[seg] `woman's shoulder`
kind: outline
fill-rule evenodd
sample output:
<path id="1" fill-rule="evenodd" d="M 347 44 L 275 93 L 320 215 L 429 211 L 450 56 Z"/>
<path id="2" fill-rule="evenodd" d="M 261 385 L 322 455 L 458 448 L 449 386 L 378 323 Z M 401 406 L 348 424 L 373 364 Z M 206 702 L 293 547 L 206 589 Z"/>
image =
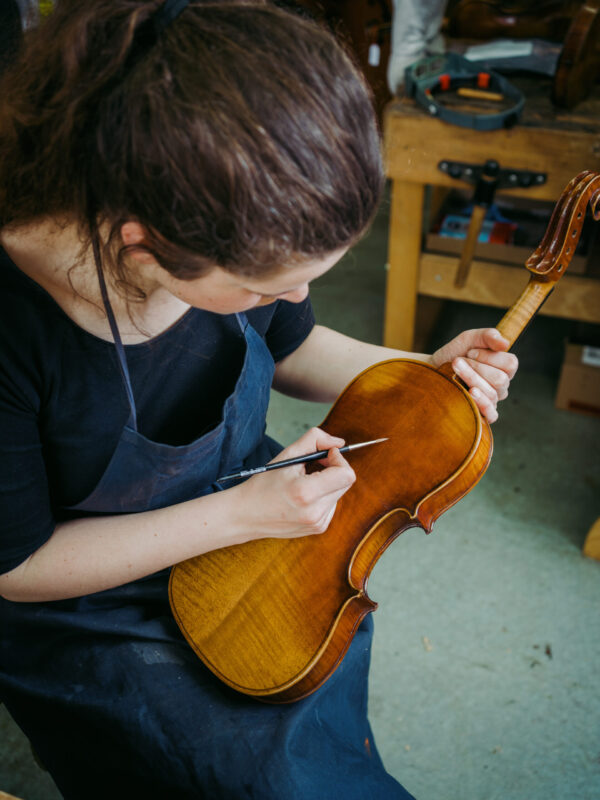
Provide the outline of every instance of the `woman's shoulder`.
<path id="1" fill-rule="evenodd" d="M 54 326 L 53 301 L 44 289 L 31 278 L 17 267 L 4 249 L 0 245 L 0 316 L 1 326 L 4 331 L 23 334 L 28 332 L 33 338 L 37 331 L 43 331 L 52 319 L 51 330 Z"/>
<path id="2" fill-rule="evenodd" d="M 275 361 L 281 360 L 299 347 L 316 323 L 309 295 L 303 301 L 296 303 L 280 300 L 268 306 L 260 307 L 247 313 L 250 323 L 263 335 Z"/>
<path id="3" fill-rule="evenodd" d="M 52 377 L 60 361 L 65 332 L 57 309 L 50 296 L 33 280 L 17 267 L 0 246 L 0 403 L 10 400 L 25 408 L 37 409 L 46 387 L 52 383 Z"/>

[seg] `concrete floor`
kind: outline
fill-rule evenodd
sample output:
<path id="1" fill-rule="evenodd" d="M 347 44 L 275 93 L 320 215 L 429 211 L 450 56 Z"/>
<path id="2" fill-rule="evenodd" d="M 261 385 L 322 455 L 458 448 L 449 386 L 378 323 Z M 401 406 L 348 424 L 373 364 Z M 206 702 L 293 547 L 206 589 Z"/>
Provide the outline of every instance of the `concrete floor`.
<path id="1" fill-rule="evenodd" d="M 417 528 L 407 532 L 386 551 L 371 576 L 368 593 L 378 604 L 370 689 L 370 714 L 377 744 L 388 770 L 420 800 L 595 800 L 600 799 L 600 699 L 594 665 L 600 664 L 600 563 L 582 557 L 581 548 L 587 531 L 600 512 L 600 420 L 554 409 L 553 402 L 564 339 L 582 330 L 575 324 L 539 316 L 516 347 L 522 365 L 494 429 L 495 453 L 488 472 L 472 493 L 438 520 L 430 537 Z M 369 236 L 333 270 L 314 285 L 312 296 L 319 322 L 368 341 L 380 341 L 385 275 L 387 220 L 385 207 Z M 0 788 L 27 800 L 58 800 L 51 780 L 34 763 L 25 739 L 0 708 Z M 321 423 L 328 408 L 274 396 L 269 416 L 269 432 L 283 443 L 291 442 L 310 425 Z M 464 328 L 494 325 L 501 315 L 494 309 L 447 303 L 429 342 L 432 350 Z"/>

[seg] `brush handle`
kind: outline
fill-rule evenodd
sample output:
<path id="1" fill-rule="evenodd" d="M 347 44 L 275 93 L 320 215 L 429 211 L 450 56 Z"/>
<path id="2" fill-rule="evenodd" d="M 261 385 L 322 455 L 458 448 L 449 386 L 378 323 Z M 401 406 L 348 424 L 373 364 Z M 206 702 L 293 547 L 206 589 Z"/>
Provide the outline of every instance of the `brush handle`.
<path id="1" fill-rule="evenodd" d="M 217 482 L 242 478 L 246 478 L 258 474 L 285 467 L 319 460 L 327 456 L 329 450 L 320 450 L 312 453 L 271 463 L 264 466 L 253 468 L 219 478 L 218 477 Z M 345 453 L 363 447 L 383 441 L 384 439 L 373 440 L 373 441 L 357 443 L 344 446 L 338 449 L 340 453 Z"/>

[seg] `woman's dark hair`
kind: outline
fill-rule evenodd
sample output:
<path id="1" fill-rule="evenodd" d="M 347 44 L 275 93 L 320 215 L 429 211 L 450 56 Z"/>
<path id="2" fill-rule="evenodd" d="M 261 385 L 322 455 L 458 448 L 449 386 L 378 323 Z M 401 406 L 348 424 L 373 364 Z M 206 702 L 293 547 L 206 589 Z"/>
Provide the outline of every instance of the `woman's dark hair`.
<path id="1" fill-rule="evenodd" d="M 191 280 L 213 265 L 254 276 L 289 263 L 318 258 L 351 244 L 367 229 L 383 188 L 379 138 L 368 88 L 351 59 L 328 31 L 309 20 L 261 2 L 192 2 L 150 47 L 139 41 L 139 31 L 162 3 L 127 0 L 61 0 L 47 20 L 27 37 L 19 58 L 0 85 L 0 226 L 22 224 L 43 216 L 76 218 L 85 234 L 95 235 L 94 227 L 109 224 L 108 245 L 118 243 L 121 224 L 134 218 L 148 229 L 145 246 L 174 277 Z M 111 266 L 124 279 L 122 246 Z"/>

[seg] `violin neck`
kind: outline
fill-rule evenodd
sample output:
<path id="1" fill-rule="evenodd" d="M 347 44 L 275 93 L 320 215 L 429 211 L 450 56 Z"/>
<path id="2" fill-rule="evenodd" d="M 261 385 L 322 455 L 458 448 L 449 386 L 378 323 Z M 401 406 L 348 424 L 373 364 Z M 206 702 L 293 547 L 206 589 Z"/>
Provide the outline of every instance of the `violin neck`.
<path id="1" fill-rule="evenodd" d="M 511 348 L 555 287 L 555 281 L 541 279 L 537 276 L 533 275 L 519 297 L 512 305 L 501 320 L 496 326 L 499 331 L 510 343 Z"/>

